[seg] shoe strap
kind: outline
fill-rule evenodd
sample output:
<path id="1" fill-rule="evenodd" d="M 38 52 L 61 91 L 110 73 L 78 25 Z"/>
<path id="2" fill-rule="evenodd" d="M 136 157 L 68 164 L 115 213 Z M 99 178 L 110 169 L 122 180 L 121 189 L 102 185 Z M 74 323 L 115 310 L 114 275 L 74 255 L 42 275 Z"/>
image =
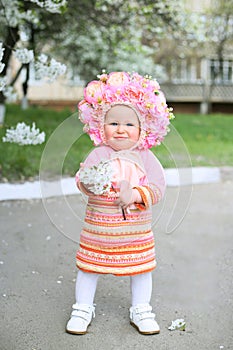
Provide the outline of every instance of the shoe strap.
<path id="1" fill-rule="evenodd" d="M 134 314 L 135 316 L 135 317 L 141 320 L 149 319 L 153 319 L 155 318 L 155 314 L 150 311 L 152 311 L 152 307 L 148 304 L 149 305 L 145 304 L 147 305 L 139 305 L 132 308 L 131 307 L 131 312 L 132 318 Z"/>
<path id="2" fill-rule="evenodd" d="M 72 306 L 73 310 L 71 315 L 77 317 L 83 318 L 85 320 L 89 321 L 89 319 L 90 313 L 94 319 L 95 317 L 95 307 L 91 305 L 81 304 L 77 304 L 77 303 Z"/>
<path id="3" fill-rule="evenodd" d="M 133 312 L 134 310 L 136 314 L 140 314 L 146 312 L 150 312 L 152 311 L 152 307 L 148 304 L 142 304 L 144 305 L 140 305 L 133 307 Z"/>
<path id="4" fill-rule="evenodd" d="M 138 316 L 140 320 L 151 319 L 155 319 L 155 314 L 150 312 L 143 312 L 145 313 L 141 313 L 136 316 Z"/>

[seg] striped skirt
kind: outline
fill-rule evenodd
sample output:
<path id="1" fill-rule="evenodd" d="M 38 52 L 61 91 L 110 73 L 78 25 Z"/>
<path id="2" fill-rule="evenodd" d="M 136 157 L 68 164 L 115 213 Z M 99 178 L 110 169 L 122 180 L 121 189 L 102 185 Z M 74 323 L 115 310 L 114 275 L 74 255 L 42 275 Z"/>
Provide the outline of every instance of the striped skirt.
<path id="1" fill-rule="evenodd" d="M 76 261 L 77 267 L 82 270 L 88 272 L 104 274 L 111 274 L 124 276 L 128 276 L 152 271 L 156 267 L 153 231 L 151 231 L 151 210 L 145 210 L 143 211 L 136 208 L 130 209 L 130 213 L 125 213 L 125 220 L 118 206 L 114 205 L 112 199 L 105 196 L 99 196 L 97 197 L 90 197 L 87 205 L 85 221 L 80 237 L 80 246 L 77 252 Z"/>

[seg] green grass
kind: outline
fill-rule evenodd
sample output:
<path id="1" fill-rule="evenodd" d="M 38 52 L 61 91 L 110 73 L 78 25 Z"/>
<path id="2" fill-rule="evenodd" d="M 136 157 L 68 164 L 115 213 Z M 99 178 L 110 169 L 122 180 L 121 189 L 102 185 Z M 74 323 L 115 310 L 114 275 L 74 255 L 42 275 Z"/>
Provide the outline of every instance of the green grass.
<path id="1" fill-rule="evenodd" d="M 82 126 L 76 115 L 72 117 L 72 112 L 68 110 L 58 112 L 37 107 L 32 107 L 25 111 L 22 111 L 19 106 L 12 105 L 8 105 L 7 110 L 5 124 L 0 130 L 0 139 L 4 136 L 7 128 L 13 126 L 22 121 L 31 125 L 34 121 L 41 131 L 45 131 L 47 144 L 32 146 L 21 146 L 14 144 L 0 142 L 0 181 L 7 179 L 10 181 L 16 181 L 38 176 L 39 172 L 41 157 L 46 146 L 46 167 L 50 169 L 52 175 L 57 174 L 60 168 L 63 174 L 73 176 L 79 167 L 80 162 L 84 160 L 86 156 L 93 146 L 88 136 L 82 133 Z M 233 150 L 232 143 L 233 115 L 211 115 L 205 116 L 192 114 L 188 115 L 176 115 L 176 119 L 172 121 L 171 131 L 165 139 L 164 143 L 156 148 L 152 149 L 159 159 L 164 167 L 211 166 L 233 166 Z"/>
<path id="2" fill-rule="evenodd" d="M 176 162 L 179 167 L 188 166 L 189 160 L 188 162 L 185 146 L 187 147 L 187 152 L 189 153 L 192 166 L 233 166 L 233 152 L 232 141 L 233 119 L 233 115 L 214 114 L 212 115 L 199 115 L 191 114 L 187 115 L 184 114 L 175 116 L 177 117 L 172 121 L 172 130 L 165 139 L 164 143 L 169 145 L 169 153 L 164 145 L 163 145 L 158 148 L 158 156 L 165 167 L 174 167 Z M 176 133 L 180 135 L 185 145 L 184 146 Z M 175 156 L 173 161 L 172 156 Z"/>

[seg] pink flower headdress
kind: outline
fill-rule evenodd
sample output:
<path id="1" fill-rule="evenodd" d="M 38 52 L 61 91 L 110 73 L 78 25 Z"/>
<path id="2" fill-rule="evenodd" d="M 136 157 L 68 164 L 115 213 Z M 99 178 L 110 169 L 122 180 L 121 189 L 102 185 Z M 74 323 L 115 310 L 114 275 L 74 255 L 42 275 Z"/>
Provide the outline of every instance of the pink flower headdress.
<path id="1" fill-rule="evenodd" d="M 164 96 L 157 81 L 152 79 L 148 76 L 144 77 L 137 73 L 129 74 L 125 72 L 113 72 L 109 74 L 104 73 L 98 76 L 99 80 L 91 81 L 84 90 L 84 99 L 78 104 L 79 112 L 79 117 L 84 126 L 84 131 L 88 133 L 95 145 L 105 144 L 104 129 L 104 121 L 107 111 L 113 106 L 119 104 L 123 104 L 133 108 L 139 118 L 141 129 L 140 138 L 137 147 L 140 149 L 147 149 L 160 144 L 169 130 L 168 126 L 171 120 L 174 116 L 167 104 Z"/>

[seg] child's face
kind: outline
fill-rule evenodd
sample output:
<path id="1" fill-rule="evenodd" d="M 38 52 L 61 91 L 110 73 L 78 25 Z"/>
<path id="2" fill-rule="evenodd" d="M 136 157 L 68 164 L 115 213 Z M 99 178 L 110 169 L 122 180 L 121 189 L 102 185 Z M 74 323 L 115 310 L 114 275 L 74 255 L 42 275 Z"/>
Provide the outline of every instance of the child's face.
<path id="1" fill-rule="evenodd" d="M 121 150 L 128 149 L 132 147 L 136 144 L 139 139 L 140 133 L 140 126 L 138 118 L 134 110 L 127 106 L 122 105 L 118 105 L 111 108 L 107 113 L 105 119 L 104 129 L 105 133 L 106 143 L 114 149 L 117 150 Z"/>

